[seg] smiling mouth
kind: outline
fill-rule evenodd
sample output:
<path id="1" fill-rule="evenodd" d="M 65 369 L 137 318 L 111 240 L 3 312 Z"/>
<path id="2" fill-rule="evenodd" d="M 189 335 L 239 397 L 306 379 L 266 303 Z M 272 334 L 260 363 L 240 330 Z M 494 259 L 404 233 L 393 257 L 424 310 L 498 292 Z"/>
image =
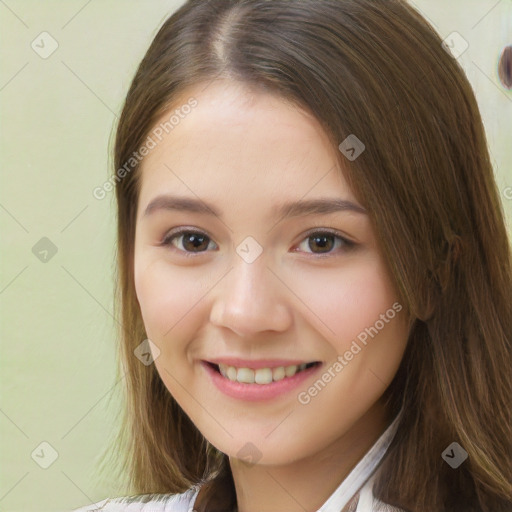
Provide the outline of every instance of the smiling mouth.
<path id="1" fill-rule="evenodd" d="M 245 368 L 239 368 L 222 364 L 218 364 L 205 362 L 214 370 L 230 381 L 249 384 L 259 384 L 261 385 L 268 384 L 292 377 L 297 374 L 308 369 L 323 364 L 319 361 L 305 364 L 298 365 L 283 366 L 272 368 L 261 368 L 257 369 Z"/>

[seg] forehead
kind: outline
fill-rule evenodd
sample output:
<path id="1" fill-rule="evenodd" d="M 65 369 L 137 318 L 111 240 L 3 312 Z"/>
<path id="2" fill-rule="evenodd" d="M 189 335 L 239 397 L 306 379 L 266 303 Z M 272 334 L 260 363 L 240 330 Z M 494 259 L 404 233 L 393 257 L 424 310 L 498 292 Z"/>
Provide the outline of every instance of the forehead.
<path id="1" fill-rule="evenodd" d="M 273 196 L 302 197 L 314 189 L 321 195 L 328 191 L 338 192 L 348 199 L 353 198 L 339 168 L 339 159 L 326 134 L 313 116 L 277 96 L 248 89 L 241 84 L 221 79 L 207 84 L 200 84 L 183 92 L 170 109 L 154 126 L 161 126 L 192 97 L 197 102 L 193 108 L 184 110 L 179 119 L 163 137 L 143 160 L 141 170 L 140 202 L 144 204 L 156 193 L 168 192 L 181 192 L 215 199 L 221 201 L 232 193 L 247 199 L 254 198 L 256 202 L 272 200 Z"/>

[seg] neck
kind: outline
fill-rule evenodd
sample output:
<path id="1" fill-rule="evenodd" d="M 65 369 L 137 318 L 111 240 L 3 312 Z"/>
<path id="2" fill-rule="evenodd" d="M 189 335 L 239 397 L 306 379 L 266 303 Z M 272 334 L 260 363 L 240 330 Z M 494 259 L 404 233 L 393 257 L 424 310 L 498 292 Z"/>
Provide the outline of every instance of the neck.
<path id="1" fill-rule="evenodd" d="M 257 464 L 250 466 L 233 457 L 229 459 L 237 496 L 238 512 L 307 512 L 314 512 L 319 509 L 376 441 L 389 424 L 390 418 L 387 410 L 378 401 L 345 433 L 319 452 L 306 458 L 299 459 L 284 465 L 263 465 Z"/>

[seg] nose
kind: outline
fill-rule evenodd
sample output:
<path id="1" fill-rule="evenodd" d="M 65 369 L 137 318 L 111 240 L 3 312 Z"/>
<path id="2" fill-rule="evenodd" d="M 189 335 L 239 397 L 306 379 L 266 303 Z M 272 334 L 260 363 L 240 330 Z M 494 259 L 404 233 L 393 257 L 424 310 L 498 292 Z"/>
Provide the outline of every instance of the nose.
<path id="1" fill-rule="evenodd" d="M 209 321 L 216 326 L 229 329 L 241 337 L 248 337 L 266 331 L 282 332 L 290 328 L 293 317 L 287 299 L 287 294 L 291 293 L 276 276 L 272 270 L 268 268 L 264 257 L 260 256 L 256 261 L 249 263 L 240 258 L 235 262 L 234 266 L 217 286 L 213 293 L 214 298 Z"/>

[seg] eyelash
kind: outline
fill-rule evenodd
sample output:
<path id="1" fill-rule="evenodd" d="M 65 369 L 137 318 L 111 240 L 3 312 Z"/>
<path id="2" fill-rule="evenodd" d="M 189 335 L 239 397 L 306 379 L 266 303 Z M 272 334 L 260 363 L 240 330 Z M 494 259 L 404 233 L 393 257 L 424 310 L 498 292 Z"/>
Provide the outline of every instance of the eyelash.
<path id="1" fill-rule="evenodd" d="M 327 229 L 311 231 L 305 235 L 305 236 L 298 245 L 301 245 L 302 243 L 315 235 L 329 235 L 334 236 L 335 239 L 341 240 L 342 245 L 337 252 L 331 251 L 327 253 L 305 253 L 317 258 L 333 257 L 339 252 L 345 252 L 355 248 L 357 244 L 353 241 L 349 240 L 336 231 Z M 191 252 L 178 249 L 171 244 L 173 239 L 182 235 L 187 234 L 203 236 L 212 242 L 212 239 L 205 233 L 192 229 L 183 228 L 169 233 L 165 236 L 163 240 L 159 245 L 163 247 L 168 247 L 179 252 L 186 257 L 196 257 L 208 251 Z"/>

